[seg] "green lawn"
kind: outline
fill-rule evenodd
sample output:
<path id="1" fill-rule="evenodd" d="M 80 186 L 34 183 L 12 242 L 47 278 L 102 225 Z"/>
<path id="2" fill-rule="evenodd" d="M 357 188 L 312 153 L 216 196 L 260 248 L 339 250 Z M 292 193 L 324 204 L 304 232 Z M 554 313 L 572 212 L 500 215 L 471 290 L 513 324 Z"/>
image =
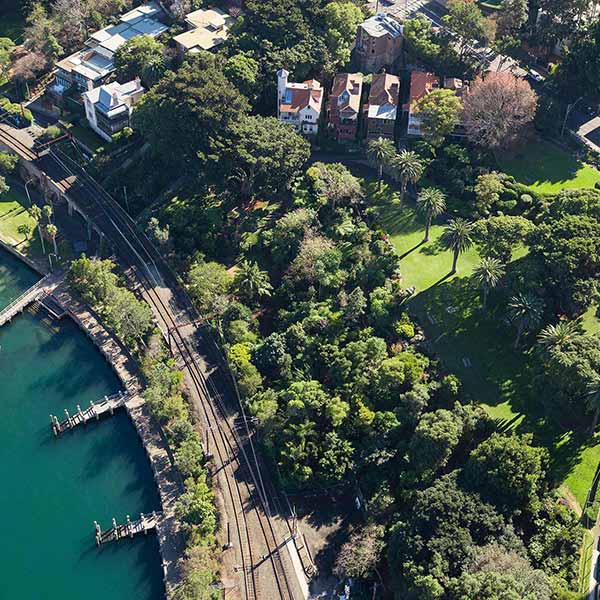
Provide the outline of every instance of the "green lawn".
<path id="1" fill-rule="evenodd" d="M 18 232 L 19 226 L 25 224 L 35 228 L 35 222 L 28 214 L 26 208 L 28 204 L 27 198 L 15 189 L 11 189 L 5 194 L 0 196 L 0 236 L 5 242 L 15 246 L 22 250 L 29 245 L 30 239 L 26 239 L 25 236 Z M 33 230 L 32 233 L 29 238 L 33 237 Z"/>
<path id="2" fill-rule="evenodd" d="M 457 275 L 448 276 L 452 260 L 451 252 L 442 249 L 439 242 L 443 227 L 439 224 L 433 225 L 429 243 L 423 244 L 424 223 L 411 207 L 399 208 L 397 195 L 388 192 L 386 201 L 381 200 L 387 193 L 374 194 L 373 202 L 380 205 L 377 210 L 379 220 L 401 257 L 401 269 L 406 287 L 415 285 L 416 291 L 409 303 L 409 309 L 417 319 L 447 369 L 457 374 L 464 384 L 467 397 L 485 406 L 501 429 L 535 433 L 536 440 L 550 449 L 552 477 L 557 484 L 565 483 L 582 505 L 600 459 L 600 435 L 592 439 L 582 433 L 582 423 L 569 423 L 569 416 L 563 415 L 550 422 L 544 413 L 534 385 L 534 362 L 529 350 L 513 348 L 515 331 L 505 320 L 504 306 L 493 297 L 486 312 L 481 311 L 479 293 L 470 276 L 479 259 L 476 250 L 471 249 L 459 258 Z M 600 325 L 591 311 L 587 318 L 588 327 Z M 517 260 L 524 254 L 522 249 L 512 259 Z"/>
<path id="3" fill-rule="evenodd" d="M 501 170 L 514 176 L 516 180 L 530 187 L 535 191 L 542 193 L 553 194 L 558 192 L 565 188 L 593 188 L 596 182 L 600 182 L 600 172 L 591 166 L 581 162 L 568 153 L 551 143 L 541 140 L 529 143 L 515 152 L 502 154 L 497 157 L 498 163 Z"/>

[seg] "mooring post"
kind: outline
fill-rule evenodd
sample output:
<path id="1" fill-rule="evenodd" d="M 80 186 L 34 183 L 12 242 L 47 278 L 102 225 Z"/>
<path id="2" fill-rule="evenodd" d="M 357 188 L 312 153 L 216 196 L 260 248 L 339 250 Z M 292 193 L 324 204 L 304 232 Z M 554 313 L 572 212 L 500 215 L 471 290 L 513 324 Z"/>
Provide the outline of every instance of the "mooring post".
<path id="1" fill-rule="evenodd" d="M 116 520 L 113 516 L 112 521 L 113 528 L 115 540 L 119 541 L 119 534 Z"/>
<path id="2" fill-rule="evenodd" d="M 54 436 L 57 436 L 57 432 L 55 427 L 54 418 L 52 414 L 50 414 L 51 428 L 53 432 Z"/>
<path id="3" fill-rule="evenodd" d="M 96 407 L 93 401 L 90 400 L 91 409 L 97 421 L 99 420 L 99 415 L 96 409 Z"/>
<path id="4" fill-rule="evenodd" d="M 101 541 L 101 529 L 99 525 L 95 520 L 94 523 L 96 534 L 95 533 L 96 541 L 96 545 L 99 546 Z"/>
<path id="5" fill-rule="evenodd" d="M 70 427 L 72 425 L 71 420 L 71 418 L 67 409 L 65 407 L 64 411 L 66 416 L 67 421 Z"/>
<path id="6" fill-rule="evenodd" d="M 132 537 L 133 539 L 133 527 L 129 515 L 127 515 L 126 518 L 127 523 L 127 527 L 126 529 L 131 539 Z"/>

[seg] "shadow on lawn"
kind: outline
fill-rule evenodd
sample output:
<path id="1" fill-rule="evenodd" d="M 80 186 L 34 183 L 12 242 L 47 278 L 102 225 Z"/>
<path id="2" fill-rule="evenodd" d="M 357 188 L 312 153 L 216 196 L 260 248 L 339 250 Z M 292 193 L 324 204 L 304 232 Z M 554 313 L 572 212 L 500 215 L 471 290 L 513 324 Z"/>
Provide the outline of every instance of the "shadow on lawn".
<path id="1" fill-rule="evenodd" d="M 433 350 L 448 370 L 457 374 L 463 380 L 466 399 L 500 409 L 503 403 L 508 403 L 507 417 L 497 419 L 497 428 L 502 432 L 533 433 L 535 439 L 550 450 L 550 473 L 555 482 L 562 482 L 578 463 L 581 451 L 597 442 L 586 433 L 586 424 L 563 414 L 547 414 L 542 390 L 538 383 L 535 355 L 532 350 L 517 350 L 513 348 L 515 331 L 505 322 L 504 302 L 491 303 L 485 313 L 481 308 L 479 293 L 471 279 L 466 277 L 456 277 L 450 281 L 447 274 L 435 284 L 411 299 L 409 308 L 417 317 L 429 340 L 434 341 Z"/>

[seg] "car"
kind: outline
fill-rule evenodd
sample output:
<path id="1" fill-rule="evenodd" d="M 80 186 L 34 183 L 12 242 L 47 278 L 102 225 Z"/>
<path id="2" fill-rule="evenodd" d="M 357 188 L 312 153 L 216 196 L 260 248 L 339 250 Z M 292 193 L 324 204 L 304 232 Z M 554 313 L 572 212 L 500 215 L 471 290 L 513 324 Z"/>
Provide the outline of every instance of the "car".
<path id="1" fill-rule="evenodd" d="M 538 72 L 533 69 L 529 69 L 528 72 L 528 76 L 537 82 L 541 82 L 545 81 L 545 78 Z"/>

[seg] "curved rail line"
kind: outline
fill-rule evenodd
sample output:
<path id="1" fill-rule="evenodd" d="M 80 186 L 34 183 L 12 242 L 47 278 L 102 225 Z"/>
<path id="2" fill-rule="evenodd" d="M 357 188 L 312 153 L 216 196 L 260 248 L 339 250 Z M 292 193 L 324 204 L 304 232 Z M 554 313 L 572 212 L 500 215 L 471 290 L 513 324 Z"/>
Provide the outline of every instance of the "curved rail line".
<path id="1" fill-rule="evenodd" d="M 180 332 L 176 318 L 155 289 L 158 282 L 142 255 L 147 257 L 158 274 L 157 262 L 163 266 L 164 262 L 155 247 L 146 239 L 144 243 L 131 218 L 116 201 L 76 164 L 75 172 L 51 150 L 54 158 L 66 172 L 78 177 L 79 183 L 102 210 L 122 239 L 118 245 L 134 268 L 138 281 L 143 287 L 148 298 L 168 330 L 174 332 L 173 339 L 196 388 L 204 415 L 222 468 L 232 474 L 225 477 L 229 496 L 235 509 L 235 523 L 242 565 L 245 595 L 248 600 L 259 598 L 259 590 L 255 574 L 255 565 L 246 512 L 239 482 L 235 475 L 234 462 L 239 470 L 247 468 L 254 484 L 254 490 L 247 479 L 243 482 L 249 497 L 253 501 L 252 510 L 258 520 L 268 552 L 280 598 L 294 600 L 294 595 L 280 553 L 280 549 L 272 522 L 268 512 L 268 502 L 265 496 L 258 493 L 259 506 L 255 502 L 258 491 L 261 487 L 242 442 L 229 421 L 227 412 L 211 380 L 206 378 L 197 364 L 188 342 Z M 125 234 L 118 225 L 119 220 L 124 223 L 129 235 Z M 210 426 L 211 422 L 215 422 L 218 427 Z M 241 514 L 241 521 L 238 515 L 238 509 Z M 135 268 L 137 263 L 142 269 Z M 63 155 L 63 159 L 72 160 Z M 104 203 L 98 196 L 105 199 Z"/>

